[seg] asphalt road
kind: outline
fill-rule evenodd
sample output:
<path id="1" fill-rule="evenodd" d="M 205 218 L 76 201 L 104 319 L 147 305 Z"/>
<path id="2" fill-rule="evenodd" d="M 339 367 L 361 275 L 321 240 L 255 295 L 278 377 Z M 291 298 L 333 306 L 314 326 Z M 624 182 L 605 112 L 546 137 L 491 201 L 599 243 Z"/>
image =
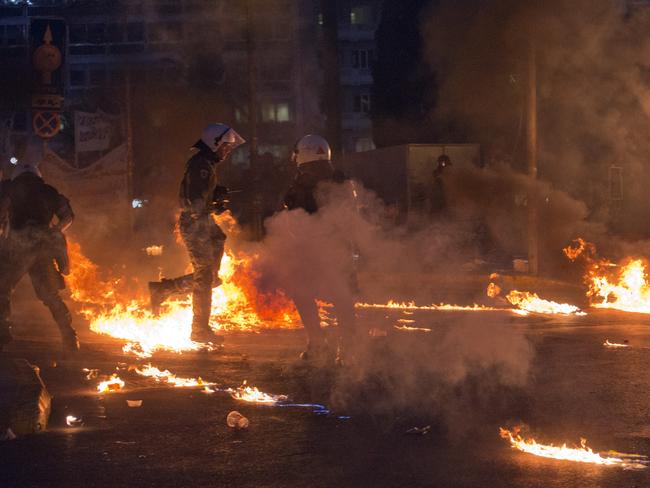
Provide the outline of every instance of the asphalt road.
<path id="1" fill-rule="evenodd" d="M 50 428 L 45 433 L 0 444 L 0 487 L 143 487 L 147 486 L 318 487 L 650 487 L 650 469 L 635 470 L 543 459 L 514 450 L 498 434 L 498 428 L 524 422 L 540 442 L 576 443 L 584 436 L 594 450 L 650 455 L 650 316 L 593 311 L 586 317 L 515 317 L 501 313 L 409 313 L 362 310 L 360 323 L 388 331 L 388 336 L 371 339 L 358 353 L 358 363 L 347 368 L 305 364 L 297 359 L 303 340 L 301 331 L 277 331 L 258 334 L 231 334 L 221 352 L 180 354 L 160 353 L 149 361 L 180 376 L 199 376 L 222 387 L 237 387 L 244 379 L 264 392 L 288 395 L 292 402 L 325 404 L 331 413 L 323 415 L 308 407 L 269 407 L 238 402 L 225 393 L 205 394 L 198 389 L 170 388 L 134 374 L 127 366 L 144 363 L 121 353 L 121 342 L 84 332 L 84 352 L 73 359 L 60 359 L 53 329 L 47 318 L 23 319 L 7 356 L 27 358 L 41 367 L 44 380 L 55 397 Z M 97 368 L 105 375 L 116 369 L 127 384 L 124 391 L 103 395 L 94 392 L 98 380 L 86 380 L 81 368 Z M 246 431 L 229 430 L 224 419 L 235 408 L 251 420 Z M 69 413 L 83 418 L 83 427 L 67 428 L 64 419 Z M 630 347 L 619 350 L 603 347 L 604 340 L 629 341 Z M 427 435 L 406 435 L 410 427 L 432 426 Z M 396 330 L 394 325 L 429 328 L 432 332 Z M 128 408 L 126 399 L 144 400 L 141 408 Z"/>

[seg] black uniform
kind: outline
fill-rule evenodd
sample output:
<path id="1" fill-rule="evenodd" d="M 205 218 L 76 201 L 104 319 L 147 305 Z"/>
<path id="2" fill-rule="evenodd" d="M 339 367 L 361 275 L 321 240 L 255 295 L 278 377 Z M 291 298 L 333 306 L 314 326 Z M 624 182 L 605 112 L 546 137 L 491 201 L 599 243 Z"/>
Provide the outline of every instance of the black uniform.
<path id="1" fill-rule="evenodd" d="M 24 173 L 6 186 L 0 202 L 0 221 L 8 218 L 8 234 L 5 238 L 0 261 L 0 323 L 7 327 L 11 310 L 11 296 L 16 285 L 25 274 L 29 274 L 36 295 L 50 310 L 60 330 L 65 344 L 76 343 L 76 334 L 71 325 L 71 315 L 67 307 L 59 295 L 59 291 L 65 287 L 64 279 L 55 265 L 55 260 L 59 261 L 61 253 L 60 242 L 62 234 L 49 228 L 55 215 L 61 220 L 73 218 L 72 209 L 68 200 L 51 186 L 44 183 L 42 179 L 31 173 Z"/>
<path id="2" fill-rule="evenodd" d="M 349 340 L 354 333 L 355 319 L 354 299 L 350 287 L 350 276 L 342 276 L 340 285 L 329 291 L 329 297 L 316 296 L 315 292 L 303 289 L 298 293 L 292 293 L 292 298 L 300 316 L 308 336 L 310 348 L 319 346 L 323 343 L 324 335 L 320 325 L 320 319 L 318 310 L 317 299 L 331 300 L 333 303 L 341 337 Z M 316 213 L 319 208 L 317 193 L 327 182 L 340 183 L 340 179 L 329 161 L 320 160 L 311 162 L 301 165 L 295 180 L 285 197 L 285 207 L 290 210 L 300 208 L 311 214 Z"/>
<path id="3" fill-rule="evenodd" d="M 224 251 L 226 236 L 211 216 L 214 199 L 222 189 L 217 183 L 216 159 L 214 154 L 207 147 L 200 147 L 200 151 L 189 159 L 180 187 L 179 195 L 181 210 L 179 221 L 180 232 L 188 251 L 193 268 L 193 274 L 162 281 L 162 299 L 177 293 L 184 294 L 193 291 L 193 333 L 210 332 L 209 321 L 211 309 L 212 286 L 220 283 L 218 276 L 221 261 Z"/>

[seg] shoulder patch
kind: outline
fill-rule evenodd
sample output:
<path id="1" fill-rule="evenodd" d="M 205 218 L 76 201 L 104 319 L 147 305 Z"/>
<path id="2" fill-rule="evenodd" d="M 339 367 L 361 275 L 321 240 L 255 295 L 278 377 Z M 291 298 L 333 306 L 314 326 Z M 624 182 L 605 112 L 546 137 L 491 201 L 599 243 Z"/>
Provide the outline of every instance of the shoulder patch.
<path id="1" fill-rule="evenodd" d="M 203 179 L 208 179 L 210 175 L 210 174 L 209 170 L 205 169 L 201 169 L 200 172 L 200 177 Z"/>

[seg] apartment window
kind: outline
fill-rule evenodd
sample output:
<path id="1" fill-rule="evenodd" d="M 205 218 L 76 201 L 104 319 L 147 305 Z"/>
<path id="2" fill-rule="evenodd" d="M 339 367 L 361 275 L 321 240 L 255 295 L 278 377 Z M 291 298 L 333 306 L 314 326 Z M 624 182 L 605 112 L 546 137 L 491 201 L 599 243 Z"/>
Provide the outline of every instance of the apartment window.
<path id="1" fill-rule="evenodd" d="M 86 24 L 71 24 L 69 27 L 69 40 L 71 44 L 81 44 L 87 42 L 86 29 Z"/>
<path id="2" fill-rule="evenodd" d="M 97 23 L 99 24 L 88 24 L 87 28 L 88 42 L 97 44 L 101 44 L 106 41 L 105 30 L 105 24 Z"/>
<path id="3" fill-rule="evenodd" d="M 126 75 L 125 71 L 117 69 L 110 71 L 109 78 L 110 84 L 114 86 L 122 85 L 124 84 L 126 79 Z"/>
<path id="4" fill-rule="evenodd" d="M 373 50 L 362 49 L 358 50 L 351 50 L 351 57 L 352 67 L 356 69 L 367 69 L 371 67 L 372 60 L 373 58 Z"/>
<path id="5" fill-rule="evenodd" d="M 24 26 L 20 25 L 6 25 L 5 38 L 8 46 L 13 46 L 25 44 L 25 33 Z"/>
<path id="6" fill-rule="evenodd" d="M 375 146 L 372 139 L 368 138 L 360 138 L 362 139 L 357 139 L 355 143 L 355 151 L 357 152 L 361 152 L 373 150 L 375 149 Z"/>
<path id="7" fill-rule="evenodd" d="M 133 23 L 127 23 L 127 42 L 144 42 L 144 24 L 141 22 L 135 22 Z"/>
<path id="8" fill-rule="evenodd" d="M 290 58 L 278 58 L 270 57 L 262 61 L 260 72 L 263 80 L 267 82 L 284 81 L 288 81 L 292 79 L 293 67 L 293 60 Z"/>
<path id="9" fill-rule="evenodd" d="M 105 71 L 102 66 L 101 67 L 93 68 L 89 70 L 89 85 L 100 85 L 104 84 L 106 78 L 105 75 Z"/>
<path id="10" fill-rule="evenodd" d="M 124 41 L 125 33 L 125 28 L 124 24 L 114 23 L 116 24 L 108 24 L 107 29 L 107 38 L 109 42 L 116 43 L 120 43 Z"/>
<path id="11" fill-rule="evenodd" d="M 81 68 L 72 68 L 70 71 L 70 82 L 71 86 L 75 87 L 86 86 L 86 71 Z"/>
<path id="12" fill-rule="evenodd" d="M 370 113 L 371 105 L 371 98 L 369 94 L 360 94 L 354 96 L 353 103 L 353 111 L 357 113 L 361 113 L 366 114 Z"/>
<path id="13" fill-rule="evenodd" d="M 361 5 L 352 7 L 350 11 L 350 23 L 353 25 L 371 25 L 373 22 L 373 13 L 371 5 Z"/>
<path id="14" fill-rule="evenodd" d="M 240 123 L 244 123 L 248 122 L 248 110 L 245 108 L 236 107 L 238 108 L 235 108 L 235 118 L 236 122 Z"/>
<path id="15" fill-rule="evenodd" d="M 262 104 L 262 122 L 291 122 L 291 116 L 290 107 L 288 102 L 267 102 Z"/>

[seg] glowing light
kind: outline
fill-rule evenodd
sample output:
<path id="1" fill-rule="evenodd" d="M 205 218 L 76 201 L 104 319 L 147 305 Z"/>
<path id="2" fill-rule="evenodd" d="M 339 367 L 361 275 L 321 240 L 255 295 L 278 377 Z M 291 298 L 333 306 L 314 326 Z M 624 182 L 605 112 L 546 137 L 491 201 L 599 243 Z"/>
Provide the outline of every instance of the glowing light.
<path id="1" fill-rule="evenodd" d="M 71 427 L 77 427 L 83 424 L 83 421 L 79 418 L 73 415 L 69 415 L 67 416 L 66 417 L 66 424 Z"/>
<path id="2" fill-rule="evenodd" d="M 419 306 L 412 302 L 396 302 L 392 300 L 384 304 L 372 303 L 357 303 L 355 307 L 360 308 L 395 309 L 412 311 L 413 310 L 429 310 L 452 311 L 467 311 L 471 312 L 492 311 L 508 311 L 508 309 L 504 309 L 491 307 L 475 304 L 469 306 L 445 304 Z"/>
<path id="3" fill-rule="evenodd" d="M 414 327 L 410 326 L 395 326 L 393 327 L 397 330 L 409 332 L 423 332 L 427 333 L 431 332 L 431 329 L 427 328 Z"/>
<path id="4" fill-rule="evenodd" d="M 164 246 L 162 245 L 152 245 L 145 248 L 145 251 L 148 256 L 159 256 L 163 255 L 164 251 Z"/>
<path id="5" fill-rule="evenodd" d="M 624 348 L 631 347 L 627 344 L 611 342 L 607 339 L 606 340 L 603 344 L 603 346 L 613 348 Z"/>

